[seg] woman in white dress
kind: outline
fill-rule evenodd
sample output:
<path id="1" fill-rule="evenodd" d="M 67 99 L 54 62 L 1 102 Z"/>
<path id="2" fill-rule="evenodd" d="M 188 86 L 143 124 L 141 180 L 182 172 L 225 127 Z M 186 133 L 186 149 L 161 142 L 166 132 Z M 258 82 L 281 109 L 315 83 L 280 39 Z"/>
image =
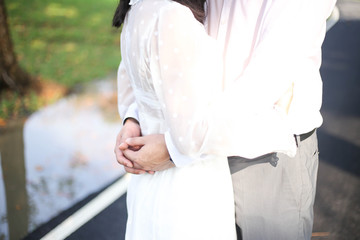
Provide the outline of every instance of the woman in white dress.
<path id="1" fill-rule="evenodd" d="M 196 126 L 202 122 L 197 119 L 196 112 L 200 111 L 208 105 L 213 94 L 221 89 L 222 66 L 220 61 L 221 55 L 217 48 L 216 42 L 207 35 L 202 22 L 204 15 L 204 1 L 136 0 L 128 1 L 122 0 L 114 17 L 114 25 L 119 26 L 124 22 L 121 37 L 122 61 L 118 71 L 119 86 L 119 112 L 122 117 L 128 105 L 135 101 L 139 109 L 139 121 L 143 135 L 162 133 L 170 129 L 171 137 L 183 144 L 184 148 L 197 148 Z M 127 195 L 128 216 L 126 239 L 134 240 L 211 239 L 236 239 L 232 183 L 226 156 L 206 155 L 208 156 L 188 156 L 196 159 L 193 164 L 179 168 L 173 168 L 153 174 L 134 175 L 131 180 Z"/>
<path id="2" fill-rule="evenodd" d="M 215 40 L 208 36 L 202 23 L 205 15 L 204 5 L 205 0 L 137 0 L 121 1 L 114 17 L 114 25 L 118 27 L 124 22 L 121 37 L 122 60 L 118 73 L 119 112 L 122 117 L 133 102 L 137 105 L 139 123 L 141 127 L 142 135 L 164 134 L 170 137 L 178 149 L 187 159 L 181 161 L 193 163 L 150 175 L 150 174 L 133 176 L 128 190 L 127 200 L 128 208 L 128 218 L 126 238 L 131 240 L 142 239 L 236 239 L 232 185 L 226 156 L 245 156 L 249 158 L 271 152 L 282 152 L 291 155 L 297 151 L 291 129 L 283 126 L 287 124 L 286 111 L 288 106 L 277 103 L 259 111 L 246 107 L 247 103 L 238 101 L 237 94 L 231 93 L 232 89 L 223 92 L 222 53 Z M 268 143 L 270 140 L 241 129 L 248 128 L 249 124 L 257 126 L 257 133 L 267 132 L 270 137 L 274 134 L 281 135 L 282 142 Z M 241 112 L 223 106 L 231 101 L 244 105 Z M 248 133 L 245 139 L 253 144 L 238 141 L 236 135 Z M 264 123 L 263 117 L 273 120 Z M 243 149 L 246 145 L 254 148 Z"/>

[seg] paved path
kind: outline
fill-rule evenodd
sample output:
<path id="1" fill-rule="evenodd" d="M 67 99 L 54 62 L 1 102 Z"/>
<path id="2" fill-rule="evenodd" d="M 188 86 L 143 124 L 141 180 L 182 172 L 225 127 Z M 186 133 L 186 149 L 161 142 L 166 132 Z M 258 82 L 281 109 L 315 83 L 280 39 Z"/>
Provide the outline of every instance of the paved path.
<path id="1" fill-rule="evenodd" d="M 360 239 L 360 118 L 360 1 L 339 1 L 337 5 L 340 10 L 340 20 L 328 33 L 323 45 L 323 62 L 321 70 L 324 88 L 324 98 L 322 111 L 324 119 L 323 125 L 319 131 L 320 162 L 315 207 L 315 215 L 314 232 L 329 232 L 329 239 Z"/>
<path id="2" fill-rule="evenodd" d="M 322 111 L 324 118 L 324 123 L 319 132 L 320 162 L 315 209 L 315 216 L 314 231 L 316 236 L 312 239 L 342 239 L 347 240 L 360 239 L 360 116 L 360 1 L 340 1 L 338 3 L 340 11 L 340 20 L 328 33 L 323 46 L 323 64 L 321 70 L 324 83 L 324 99 Z M 127 214 L 125 206 L 125 196 L 123 196 L 66 239 L 123 239 Z M 29 235 L 27 239 L 37 239 L 51 229 L 51 225 L 55 226 L 59 222 L 84 204 L 83 202 L 63 214 L 38 230 L 34 233 Z"/>

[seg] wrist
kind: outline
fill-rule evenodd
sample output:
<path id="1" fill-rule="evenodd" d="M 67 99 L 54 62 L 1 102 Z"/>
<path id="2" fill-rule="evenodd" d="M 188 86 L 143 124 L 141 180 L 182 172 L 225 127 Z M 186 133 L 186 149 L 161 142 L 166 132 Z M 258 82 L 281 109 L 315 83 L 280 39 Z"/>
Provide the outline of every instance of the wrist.
<path id="1" fill-rule="evenodd" d="M 129 117 L 125 119 L 123 124 L 125 125 L 127 123 L 133 123 L 139 125 L 140 125 L 138 121 L 139 120 L 134 119 L 136 118 Z"/>
<path id="2" fill-rule="evenodd" d="M 141 130 L 139 122 L 136 119 L 132 118 L 126 118 L 123 124 L 122 130 L 123 132 L 124 140 L 127 138 L 137 137 L 141 136 Z"/>

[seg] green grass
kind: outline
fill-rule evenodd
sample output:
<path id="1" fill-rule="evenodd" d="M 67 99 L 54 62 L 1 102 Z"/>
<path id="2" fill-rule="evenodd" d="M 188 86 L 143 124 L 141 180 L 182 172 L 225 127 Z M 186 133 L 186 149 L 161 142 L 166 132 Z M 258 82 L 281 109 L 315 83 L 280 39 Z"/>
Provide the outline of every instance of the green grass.
<path id="1" fill-rule="evenodd" d="M 27 115 L 32 112 L 36 111 L 42 104 L 43 106 L 42 100 L 38 97 L 36 93 L 32 91 L 25 96 L 20 96 L 17 92 L 13 93 L 7 92 L 3 93 L 0 99 L 0 128 L 3 124 L 4 119 L 8 119 L 12 118 L 13 119 L 20 118 Z"/>
<path id="2" fill-rule="evenodd" d="M 6 3 L 11 34 L 16 52 L 21 66 L 32 75 L 46 81 L 53 81 L 64 85 L 70 88 L 78 83 L 87 82 L 97 78 L 103 77 L 116 70 L 120 60 L 119 39 L 119 31 L 111 27 L 111 22 L 113 13 L 119 0 L 63 0 L 59 1 L 49 0 L 6 0 Z"/>

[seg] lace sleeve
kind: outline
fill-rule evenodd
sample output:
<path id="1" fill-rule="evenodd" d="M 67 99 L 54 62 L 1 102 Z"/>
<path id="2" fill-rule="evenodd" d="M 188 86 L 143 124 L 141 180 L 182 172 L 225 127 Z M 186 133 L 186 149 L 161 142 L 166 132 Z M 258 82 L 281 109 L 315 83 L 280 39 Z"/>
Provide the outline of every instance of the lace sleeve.
<path id="1" fill-rule="evenodd" d="M 212 97 L 221 91 L 222 67 L 221 57 L 216 41 L 207 35 L 203 25 L 196 20 L 189 9 L 175 2 L 161 11 L 160 10 L 157 26 L 153 35 L 151 46 L 151 70 L 154 76 L 154 86 L 160 101 L 162 102 L 166 123 L 175 146 L 183 153 L 187 155 L 198 154 L 207 128 L 205 117 L 207 107 L 211 104 Z"/>
<path id="2" fill-rule="evenodd" d="M 135 99 L 128 74 L 127 74 L 125 66 L 123 62 L 121 62 L 119 67 L 118 70 L 117 76 L 118 92 L 118 109 L 120 117 L 123 118 L 125 117 L 128 109 L 131 104 L 134 104 Z"/>
<path id="3" fill-rule="evenodd" d="M 286 116 L 272 108 L 255 109 L 246 101 L 238 102 L 238 95 L 236 90 L 223 92 L 222 83 L 222 72 L 223 66 L 221 52 L 215 40 L 209 37 L 200 23 L 196 21 L 189 9 L 174 3 L 171 7 L 161 11 L 151 45 L 151 70 L 154 75 L 154 85 L 160 100 L 163 104 L 163 110 L 172 142 L 182 154 L 197 157 L 208 154 L 227 156 L 241 156 L 251 158 L 271 152 L 282 152 L 292 156 L 296 151 L 296 145 Z M 277 136 L 278 141 L 271 141 L 273 136 Z"/>

